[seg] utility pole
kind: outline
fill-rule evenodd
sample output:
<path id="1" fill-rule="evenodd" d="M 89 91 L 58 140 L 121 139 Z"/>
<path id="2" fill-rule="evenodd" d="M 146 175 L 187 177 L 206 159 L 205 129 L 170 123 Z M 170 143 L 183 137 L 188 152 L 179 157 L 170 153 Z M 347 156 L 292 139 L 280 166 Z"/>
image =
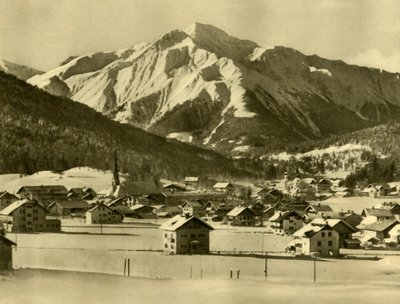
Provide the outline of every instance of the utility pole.
<path id="1" fill-rule="evenodd" d="M 268 272 L 268 257 L 266 257 L 265 260 L 265 271 L 264 269 L 265 276 L 265 280 L 267 280 Z"/>

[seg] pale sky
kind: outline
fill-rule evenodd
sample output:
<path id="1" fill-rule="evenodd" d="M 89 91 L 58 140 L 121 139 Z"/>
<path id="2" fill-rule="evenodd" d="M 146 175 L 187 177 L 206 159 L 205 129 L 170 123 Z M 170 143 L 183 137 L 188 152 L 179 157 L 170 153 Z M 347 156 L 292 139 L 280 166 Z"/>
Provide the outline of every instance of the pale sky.
<path id="1" fill-rule="evenodd" d="M 0 0 L 0 58 L 44 70 L 53 68 L 70 55 L 79 55 L 100 51 L 116 50 L 129 47 L 140 42 L 150 42 L 166 32 L 176 29 L 184 30 L 195 21 L 216 26 L 233 36 L 251 40 L 265 47 L 280 45 L 294 48 L 306 54 L 314 54 L 331 59 L 341 59 L 350 63 L 371 66 L 400 72 L 400 1 L 395 0 L 226 0 L 26 0 Z"/>

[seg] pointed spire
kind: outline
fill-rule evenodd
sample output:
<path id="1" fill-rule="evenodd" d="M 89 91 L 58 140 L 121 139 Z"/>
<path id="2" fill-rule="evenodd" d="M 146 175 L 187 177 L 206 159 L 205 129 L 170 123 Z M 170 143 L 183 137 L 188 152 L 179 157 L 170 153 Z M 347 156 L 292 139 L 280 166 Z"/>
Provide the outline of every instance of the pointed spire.
<path id="1" fill-rule="evenodd" d="M 113 179 L 112 183 L 113 189 L 118 186 L 120 185 L 120 181 L 118 171 L 117 150 L 114 150 L 114 164 Z"/>

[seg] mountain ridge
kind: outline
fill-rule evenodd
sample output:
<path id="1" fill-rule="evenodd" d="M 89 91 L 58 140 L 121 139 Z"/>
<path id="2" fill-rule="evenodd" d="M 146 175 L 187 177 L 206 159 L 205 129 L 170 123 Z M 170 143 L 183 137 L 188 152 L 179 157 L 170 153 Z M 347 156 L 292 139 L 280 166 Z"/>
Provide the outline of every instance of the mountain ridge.
<path id="1" fill-rule="evenodd" d="M 246 150 L 245 155 L 268 151 L 278 145 L 285 144 L 350 132 L 400 119 L 400 86 L 399 73 L 391 73 L 381 70 L 350 65 L 338 60 L 328 60 L 315 55 L 305 55 L 294 49 L 279 46 L 264 48 L 254 42 L 236 38 L 213 26 L 196 23 L 184 31 L 175 30 L 162 35 L 150 43 L 140 44 L 128 49 L 112 52 L 97 53 L 80 56 L 47 73 L 31 78 L 28 82 L 56 95 L 70 97 L 74 100 L 84 103 L 118 121 L 128 123 L 164 137 L 172 136 L 182 140 L 189 138 L 192 144 L 203 146 L 231 155 Z"/>

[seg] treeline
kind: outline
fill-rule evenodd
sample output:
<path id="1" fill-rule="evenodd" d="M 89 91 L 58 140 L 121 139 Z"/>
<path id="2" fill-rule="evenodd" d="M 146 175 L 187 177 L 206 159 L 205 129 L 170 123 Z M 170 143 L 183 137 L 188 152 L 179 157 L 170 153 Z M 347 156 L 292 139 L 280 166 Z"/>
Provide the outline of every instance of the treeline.
<path id="1" fill-rule="evenodd" d="M 29 174 L 42 170 L 63 171 L 72 167 L 87 166 L 104 170 L 112 168 L 114 148 L 118 151 L 121 172 L 129 173 L 133 179 L 146 179 L 162 177 L 177 179 L 190 175 L 220 179 L 225 178 L 254 177 L 262 176 L 263 172 L 256 164 L 252 163 L 243 166 L 228 159 L 217 153 L 175 141 L 167 140 L 126 124 L 121 124 L 111 120 L 85 105 L 64 98 L 56 97 L 23 82 L 10 75 L 0 72 L 0 173 L 22 173 Z"/>

